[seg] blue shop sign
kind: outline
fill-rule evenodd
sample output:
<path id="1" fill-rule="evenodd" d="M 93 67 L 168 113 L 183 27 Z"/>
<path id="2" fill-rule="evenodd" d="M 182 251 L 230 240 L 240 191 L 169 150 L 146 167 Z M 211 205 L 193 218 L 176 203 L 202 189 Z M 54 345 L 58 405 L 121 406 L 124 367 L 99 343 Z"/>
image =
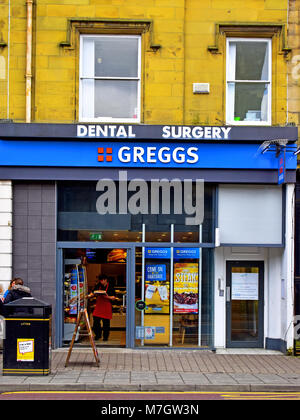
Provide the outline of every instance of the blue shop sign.
<path id="1" fill-rule="evenodd" d="M 199 248 L 175 248 L 174 251 L 174 259 L 183 259 L 190 258 L 199 259 L 200 255 L 200 251 Z"/>
<path id="2" fill-rule="evenodd" d="M 157 248 L 153 247 L 155 248 L 146 248 L 145 251 L 145 258 L 166 259 L 170 259 L 171 257 L 171 249 L 169 248 Z"/>
<path id="3" fill-rule="evenodd" d="M 67 167 L 132 168 L 186 168 L 195 169 L 199 168 L 208 169 L 255 169 L 278 170 L 278 160 L 275 153 L 258 153 L 258 144 L 248 143 L 244 144 L 228 143 L 152 143 L 129 143 L 124 145 L 124 142 L 94 141 L 90 142 L 78 141 L 44 141 L 38 140 L 32 141 L 0 140 L 0 166 L 46 167 Z M 291 152 L 286 159 L 286 170 L 296 169 L 297 163 L 297 157 Z M 296 145 L 293 146 L 296 152 Z"/>

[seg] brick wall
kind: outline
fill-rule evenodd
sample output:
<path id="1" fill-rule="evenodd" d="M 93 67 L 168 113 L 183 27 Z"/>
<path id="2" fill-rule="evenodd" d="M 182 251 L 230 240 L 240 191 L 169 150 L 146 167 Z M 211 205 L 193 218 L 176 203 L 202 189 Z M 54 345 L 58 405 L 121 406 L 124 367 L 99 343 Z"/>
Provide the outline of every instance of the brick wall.
<path id="1" fill-rule="evenodd" d="M 53 313 L 54 311 L 56 288 L 56 190 L 54 182 L 36 183 L 19 183 L 17 182 L 13 184 L 13 276 L 20 276 L 30 288 L 33 296 L 46 302 L 53 305 Z"/>
<path id="2" fill-rule="evenodd" d="M 46 0 L 34 1 L 33 83 L 32 112 L 34 122 L 74 122 L 78 119 L 79 44 L 74 30 L 70 47 L 63 47 L 59 44 L 68 40 L 68 19 L 89 20 L 88 33 L 93 32 L 93 26 L 98 19 L 111 19 L 115 22 L 126 20 L 153 20 L 151 35 L 153 43 L 162 45 L 159 50 L 154 51 L 149 48 L 149 33 L 143 34 L 142 99 L 142 122 L 146 124 L 208 124 L 223 125 L 225 117 L 225 54 L 224 39 L 220 43 L 220 50 L 216 55 L 209 52 L 207 47 L 215 44 L 215 29 L 217 23 L 287 23 L 287 1 L 279 0 L 192 0 Z M 26 28 L 26 4 L 24 0 L 14 0 L 11 4 L 10 65 L 10 108 L 9 117 L 15 121 L 25 121 L 25 78 Z M 280 50 L 281 40 L 275 35 L 273 61 L 273 124 L 286 124 L 287 114 L 286 104 L 287 82 L 286 74 L 287 62 Z M 8 0 L 2 0 L 0 6 L 0 41 L 8 42 Z M 6 118 L 7 112 L 6 106 L 7 74 L 0 81 L 0 118 Z M 210 83 L 211 92 L 207 95 L 193 95 L 192 86 L 194 82 Z M 7 64 L 8 47 L 0 48 L 0 55 Z"/>

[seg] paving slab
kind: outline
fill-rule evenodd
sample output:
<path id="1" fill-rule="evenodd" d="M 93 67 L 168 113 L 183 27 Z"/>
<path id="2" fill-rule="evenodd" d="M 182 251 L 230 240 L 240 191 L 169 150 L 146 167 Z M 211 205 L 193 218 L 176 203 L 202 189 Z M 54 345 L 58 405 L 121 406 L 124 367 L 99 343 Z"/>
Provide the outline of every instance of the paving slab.
<path id="1" fill-rule="evenodd" d="M 157 350 L 107 349 L 98 349 L 101 361 L 99 368 L 94 362 L 90 349 L 75 349 L 72 354 L 73 360 L 66 369 L 64 365 L 67 353 L 66 349 L 60 349 L 52 352 L 51 374 L 47 376 L 2 376 L 2 357 L 0 353 L 0 391 L 53 390 L 68 391 L 72 390 L 107 391 L 231 391 L 259 392 L 300 391 L 300 358 L 286 356 L 278 352 L 258 351 L 224 351 L 224 354 L 191 350 Z"/>

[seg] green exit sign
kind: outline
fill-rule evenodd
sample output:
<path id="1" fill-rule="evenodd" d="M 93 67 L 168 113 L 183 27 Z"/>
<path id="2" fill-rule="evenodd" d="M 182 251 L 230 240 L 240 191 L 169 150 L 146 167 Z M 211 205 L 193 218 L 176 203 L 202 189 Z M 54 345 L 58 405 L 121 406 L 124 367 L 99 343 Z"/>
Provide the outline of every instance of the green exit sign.
<path id="1" fill-rule="evenodd" d="M 90 236 L 90 240 L 95 241 L 96 241 L 102 240 L 102 233 L 91 233 Z"/>

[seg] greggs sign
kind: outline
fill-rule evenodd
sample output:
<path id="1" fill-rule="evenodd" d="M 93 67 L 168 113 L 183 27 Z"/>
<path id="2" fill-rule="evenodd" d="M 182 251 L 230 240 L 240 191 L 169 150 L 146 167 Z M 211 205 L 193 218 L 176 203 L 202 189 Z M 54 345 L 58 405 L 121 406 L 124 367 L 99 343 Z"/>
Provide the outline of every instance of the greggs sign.
<path id="1" fill-rule="evenodd" d="M 198 162 L 199 158 L 198 151 L 198 147 L 173 147 L 157 145 L 158 146 L 150 146 L 139 146 L 103 147 L 98 147 L 98 162 L 109 162 L 121 164 L 158 164 L 156 163 L 165 164 L 194 164 Z"/>

